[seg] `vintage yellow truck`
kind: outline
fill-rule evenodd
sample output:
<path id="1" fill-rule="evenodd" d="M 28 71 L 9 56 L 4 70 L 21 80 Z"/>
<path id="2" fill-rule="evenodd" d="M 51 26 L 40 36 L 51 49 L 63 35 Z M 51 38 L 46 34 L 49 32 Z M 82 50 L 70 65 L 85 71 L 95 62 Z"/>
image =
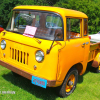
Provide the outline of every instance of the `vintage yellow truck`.
<path id="1" fill-rule="evenodd" d="M 1 65 L 9 69 L 16 75 L 18 74 L 30 80 L 32 84 L 45 88 L 48 87 L 58 87 L 58 92 L 60 96 L 64 97 L 70 95 L 75 89 L 78 79 L 78 75 L 82 75 L 86 71 L 87 65 L 88 62 L 92 62 L 92 67 L 96 68 L 98 73 L 100 70 L 100 43 L 98 42 L 96 43 L 92 42 L 91 44 L 88 34 L 88 16 L 85 14 L 81 12 L 69 9 L 61 8 L 57 7 L 41 6 L 26 6 L 22 5 L 14 8 L 13 11 L 12 17 L 9 22 L 6 29 L 1 31 L 0 36 L 0 65 Z"/>

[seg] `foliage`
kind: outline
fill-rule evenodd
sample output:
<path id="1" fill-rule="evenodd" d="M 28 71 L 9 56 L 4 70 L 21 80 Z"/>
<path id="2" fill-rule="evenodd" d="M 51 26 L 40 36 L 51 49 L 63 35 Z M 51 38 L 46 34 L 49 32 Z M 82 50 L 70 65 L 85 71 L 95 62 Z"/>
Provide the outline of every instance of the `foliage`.
<path id="1" fill-rule="evenodd" d="M 15 6 L 22 5 L 49 5 L 50 2 L 48 0 L 48 2 L 45 0 L 1 0 L 0 3 L 0 25 L 3 25 L 4 28 L 6 28 L 8 22 L 12 14 L 12 10 Z"/>
<path id="2" fill-rule="evenodd" d="M 54 5 L 55 6 L 57 6 L 70 9 L 81 11 L 85 13 L 86 15 L 87 13 L 87 15 L 89 19 L 88 18 L 88 23 L 89 33 L 92 34 L 97 32 L 100 31 L 100 6 L 99 8 L 100 4 L 100 1 L 98 0 L 61 0 Z"/>
<path id="3" fill-rule="evenodd" d="M 3 0 L 1 4 L 0 2 L 0 24 L 3 25 L 4 29 L 6 26 L 8 21 L 11 16 L 13 7 L 14 7 L 17 2 L 17 0 L 12 1 L 14 0 L 7 1 L 9 0 Z"/>
<path id="4" fill-rule="evenodd" d="M 65 8 L 72 9 L 76 10 L 81 11 L 88 15 L 89 19 L 88 22 L 89 34 L 92 34 L 97 32 L 100 31 L 100 6 L 99 8 L 100 4 L 100 0 L 1 0 L 0 3 L 0 25 L 3 25 L 4 29 L 6 27 L 10 17 L 11 17 L 13 7 L 17 6 L 18 5 L 37 5 L 56 6 Z"/>

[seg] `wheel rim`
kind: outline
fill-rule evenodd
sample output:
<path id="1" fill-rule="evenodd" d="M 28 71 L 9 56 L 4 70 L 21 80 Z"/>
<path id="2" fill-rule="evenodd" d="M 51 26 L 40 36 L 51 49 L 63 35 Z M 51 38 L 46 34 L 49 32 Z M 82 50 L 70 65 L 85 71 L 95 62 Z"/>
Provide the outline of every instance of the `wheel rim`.
<path id="1" fill-rule="evenodd" d="M 66 84 L 66 92 L 70 92 L 72 89 L 74 85 L 75 81 L 75 75 L 73 74 L 71 75 L 70 75 Z"/>
<path id="2" fill-rule="evenodd" d="M 98 69 L 100 72 L 100 65 Z"/>

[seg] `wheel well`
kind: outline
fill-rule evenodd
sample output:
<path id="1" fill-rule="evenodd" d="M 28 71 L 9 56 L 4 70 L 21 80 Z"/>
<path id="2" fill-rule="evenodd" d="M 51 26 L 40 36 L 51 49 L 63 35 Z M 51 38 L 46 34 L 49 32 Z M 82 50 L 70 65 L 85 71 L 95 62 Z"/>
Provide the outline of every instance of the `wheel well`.
<path id="1" fill-rule="evenodd" d="M 83 67 L 84 66 L 80 63 L 76 63 L 78 64 L 73 65 L 66 74 L 63 81 L 65 80 L 65 78 L 70 70 L 74 68 L 76 68 L 78 70 L 78 74 L 81 75 L 82 75 Z"/>
<path id="2" fill-rule="evenodd" d="M 78 63 L 71 67 L 72 69 L 73 67 L 77 69 L 78 70 L 78 74 L 81 75 L 82 74 L 83 66 L 81 63 Z"/>

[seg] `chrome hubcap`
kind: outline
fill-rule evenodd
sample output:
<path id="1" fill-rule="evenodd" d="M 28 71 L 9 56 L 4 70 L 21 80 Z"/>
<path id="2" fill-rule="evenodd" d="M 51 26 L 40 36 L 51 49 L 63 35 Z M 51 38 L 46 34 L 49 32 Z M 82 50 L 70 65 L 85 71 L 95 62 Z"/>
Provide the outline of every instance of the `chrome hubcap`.
<path id="1" fill-rule="evenodd" d="M 69 86 L 73 85 L 73 83 L 74 82 L 70 81 L 68 83 Z"/>

